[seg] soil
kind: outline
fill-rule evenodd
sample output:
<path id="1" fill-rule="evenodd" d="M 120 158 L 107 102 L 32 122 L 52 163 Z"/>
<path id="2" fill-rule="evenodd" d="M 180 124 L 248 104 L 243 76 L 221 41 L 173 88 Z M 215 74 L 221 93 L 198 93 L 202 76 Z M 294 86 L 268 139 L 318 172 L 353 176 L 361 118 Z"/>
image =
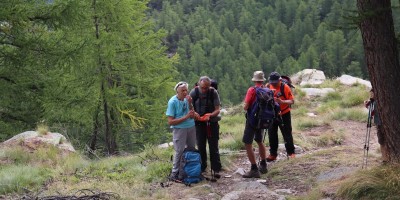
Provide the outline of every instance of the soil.
<path id="1" fill-rule="evenodd" d="M 224 166 L 225 170 L 221 173 L 222 177 L 215 182 L 207 181 L 188 187 L 182 184 L 176 183 L 169 183 L 168 187 L 164 188 L 172 199 L 220 199 L 229 193 L 237 190 L 237 184 L 245 182 L 252 183 L 256 181 L 260 182 L 270 190 L 284 196 L 299 196 L 306 195 L 318 182 L 331 181 L 341 179 L 346 176 L 361 168 L 363 161 L 365 136 L 367 128 L 365 123 L 350 121 L 333 121 L 330 127 L 326 125 L 309 129 L 300 133 L 305 137 L 314 137 L 328 132 L 337 131 L 344 134 L 344 139 L 340 145 L 330 145 L 305 151 L 296 155 L 296 158 L 289 160 L 282 158 L 268 164 L 269 172 L 258 179 L 243 179 L 240 174 L 233 173 L 240 168 L 248 171 L 249 163 L 245 152 L 237 152 L 230 166 Z M 375 127 L 372 126 L 368 162 L 368 166 L 376 165 L 380 164 L 379 145 L 377 142 L 376 131 Z M 252 191 L 246 190 L 246 196 L 238 195 L 236 199 L 266 199 L 266 197 L 260 194 L 259 189 Z M 326 190 L 326 197 L 330 198 L 334 195 L 337 188 L 330 188 Z M 210 171 L 205 175 L 210 177 Z M 281 197 L 275 197 L 276 200 Z"/>

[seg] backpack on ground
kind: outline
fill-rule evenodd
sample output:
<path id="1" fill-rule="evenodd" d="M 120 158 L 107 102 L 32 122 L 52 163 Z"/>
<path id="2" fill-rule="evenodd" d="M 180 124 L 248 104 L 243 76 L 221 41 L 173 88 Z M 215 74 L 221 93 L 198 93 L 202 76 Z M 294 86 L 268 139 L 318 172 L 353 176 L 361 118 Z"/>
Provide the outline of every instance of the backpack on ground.
<path id="1" fill-rule="evenodd" d="M 256 95 L 256 99 L 252 106 L 249 108 L 247 117 L 248 121 L 252 127 L 259 129 L 268 129 L 270 126 L 274 121 L 278 115 L 280 110 L 279 104 L 277 104 L 274 100 L 274 95 L 273 91 L 268 88 L 254 87 Z"/>
<path id="2" fill-rule="evenodd" d="M 201 158 L 200 154 L 196 149 L 192 149 L 186 148 L 184 151 L 180 160 L 180 164 L 178 178 L 183 181 L 184 184 L 189 185 L 193 183 L 198 183 L 202 181 L 201 170 Z"/>

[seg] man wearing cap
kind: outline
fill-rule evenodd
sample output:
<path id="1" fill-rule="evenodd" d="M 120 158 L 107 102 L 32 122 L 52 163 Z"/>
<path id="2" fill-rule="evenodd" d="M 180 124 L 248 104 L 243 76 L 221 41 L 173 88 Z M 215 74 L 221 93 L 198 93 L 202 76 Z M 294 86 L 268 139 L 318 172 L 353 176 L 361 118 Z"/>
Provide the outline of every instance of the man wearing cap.
<path id="1" fill-rule="evenodd" d="M 169 178 L 172 180 L 178 180 L 179 162 L 185 148 L 195 148 L 196 138 L 196 131 L 195 126 L 194 119 L 200 116 L 193 110 L 192 103 L 192 98 L 188 94 L 188 84 L 185 82 L 178 82 L 174 88 L 176 94 L 168 101 L 168 105 L 167 109 L 166 114 L 168 118 L 168 123 L 173 130 L 173 144 L 175 152 L 172 171 Z"/>
<path id="2" fill-rule="evenodd" d="M 251 170 L 247 173 L 243 175 L 243 178 L 258 178 L 261 176 L 260 173 L 267 173 L 266 154 L 266 150 L 265 146 L 262 141 L 263 135 L 262 129 L 257 129 L 252 127 L 246 119 L 246 123 L 244 131 L 243 140 L 242 140 L 245 145 L 247 155 L 251 164 Z M 254 82 L 254 86 L 250 87 L 247 91 L 246 96 L 244 100 L 244 109 L 247 113 L 250 108 L 251 108 L 253 104 L 256 100 L 256 94 L 255 87 L 263 87 L 263 83 L 266 79 L 264 77 L 264 73 L 261 71 L 255 71 L 253 75 L 252 81 Z M 257 142 L 259 148 L 259 152 L 261 159 L 260 168 L 258 168 L 252 146 L 253 140 Z"/>
<path id="3" fill-rule="evenodd" d="M 198 86 L 191 90 L 190 95 L 193 99 L 194 109 L 201 117 L 197 119 L 195 123 L 196 125 L 197 145 L 202 161 L 201 169 L 203 173 L 207 167 L 207 153 L 206 146 L 208 141 L 209 152 L 210 156 L 211 169 L 214 173 L 213 174 L 216 178 L 220 178 L 221 163 L 220 159 L 219 148 L 219 120 L 218 116 L 220 112 L 220 100 L 219 95 L 216 88 L 211 87 L 212 81 L 208 76 L 201 76 L 198 82 Z"/>
<path id="4" fill-rule="evenodd" d="M 275 121 L 268 130 L 269 141 L 270 147 L 270 154 L 267 158 L 267 162 L 275 161 L 277 157 L 278 143 L 278 126 L 280 130 L 281 130 L 285 144 L 286 151 L 289 158 L 295 158 L 295 149 L 293 141 L 292 133 L 291 116 L 290 109 L 291 111 L 290 105 L 294 103 L 294 97 L 289 86 L 289 85 L 282 83 L 280 74 L 276 72 L 272 72 L 269 77 L 269 84 L 267 84 L 267 87 L 274 91 L 274 98 L 276 102 L 280 105 L 281 115 L 282 121 Z"/>

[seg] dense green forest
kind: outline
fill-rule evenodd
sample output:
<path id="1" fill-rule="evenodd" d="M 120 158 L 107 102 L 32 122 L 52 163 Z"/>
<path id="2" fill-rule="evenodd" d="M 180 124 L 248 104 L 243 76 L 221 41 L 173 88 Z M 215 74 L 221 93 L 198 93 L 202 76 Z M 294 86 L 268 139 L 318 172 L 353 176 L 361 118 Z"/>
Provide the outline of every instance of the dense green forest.
<path id="1" fill-rule="evenodd" d="M 52 132 L 57 131 L 67 136 L 77 147 L 113 154 L 120 150 L 131 150 L 141 148 L 144 143 L 158 141 L 167 136 L 166 124 L 163 115 L 167 98 L 173 95 L 174 76 L 176 72 L 173 66 L 176 59 L 169 59 L 165 54 L 166 48 L 160 44 L 165 35 L 163 32 L 155 32 L 153 23 L 146 19 L 147 2 L 135 0 L 107 1 L 84 1 L 78 0 L 40 1 L 9 0 L 0 2 L 0 142 L 24 130 L 33 130 L 38 123 L 47 124 Z"/>
<path id="2" fill-rule="evenodd" d="M 0 142 L 20 132 L 33 129 L 40 124 L 48 125 L 51 131 L 65 134 L 78 148 L 111 154 L 121 151 L 131 151 L 140 149 L 147 143 L 157 143 L 169 140 L 168 128 L 164 114 L 168 98 L 174 94 L 172 87 L 177 81 L 185 80 L 194 85 L 200 75 L 208 75 L 218 81 L 223 105 L 237 104 L 242 100 L 254 70 L 262 69 L 266 74 L 275 70 L 283 74 L 292 74 L 304 68 L 314 68 L 323 70 L 329 78 L 345 73 L 367 78 L 360 33 L 355 26 L 355 1 L 333 0 L 172 0 L 121 0 L 117 1 L 99 0 L 86 1 L 76 0 L 5 0 L 0 3 Z"/>
<path id="3" fill-rule="evenodd" d="M 180 79 L 187 80 L 193 83 L 201 75 L 208 75 L 220 82 L 220 94 L 225 105 L 231 103 L 236 104 L 241 101 L 247 88 L 251 84 L 250 79 L 254 70 L 262 69 L 266 74 L 276 70 L 282 74 L 294 74 L 302 69 L 311 68 L 323 70 L 328 77 L 340 76 L 345 73 L 367 79 L 368 74 L 365 65 L 361 35 L 356 25 L 356 1 L 336 0 L 281 0 L 277 1 L 269 0 L 170 0 L 166 1 L 152 0 L 150 6 L 158 28 L 167 30 L 168 36 L 165 41 L 171 55 L 177 53 L 181 61 L 176 65 L 180 75 Z"/>

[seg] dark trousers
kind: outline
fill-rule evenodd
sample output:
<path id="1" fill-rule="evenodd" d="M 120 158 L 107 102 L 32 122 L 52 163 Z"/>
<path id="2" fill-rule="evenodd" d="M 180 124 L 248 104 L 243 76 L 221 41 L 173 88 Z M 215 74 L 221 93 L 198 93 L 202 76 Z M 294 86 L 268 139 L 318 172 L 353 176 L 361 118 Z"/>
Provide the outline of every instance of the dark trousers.
<path id="1" fill-rule="evenodd" d="M 282 123 L 275 121 L 268 130 L 269 141 L 270 147 L 270 154 L 276 156 L 277 156 L 277 152 L 279 143 L 278 138 L 278 126 L 280 130 L 281 130 L 285 144 L 285 147 L 288 155 L 293 154 L 295 151 L 292 134 L 291 116 L 290 112 L 286 113 L 287 114 L 282 115 Z"/>
<path id="2" fill-rule="evenodd" d="M 202 172 L 203 170 L 204 172 L 207 167 L 207 153 L 206 146 L 208 140 L 209 151 L 211 165 L 211 169 L 217 172 L 221 171 L 221 163 L 220 158 L 218 141 L 219 139 L 219 126 L 218 122 L 196 122 L 196 132 L 197 146 L 200 153 L 202 162 L 201 166 Z"/>

